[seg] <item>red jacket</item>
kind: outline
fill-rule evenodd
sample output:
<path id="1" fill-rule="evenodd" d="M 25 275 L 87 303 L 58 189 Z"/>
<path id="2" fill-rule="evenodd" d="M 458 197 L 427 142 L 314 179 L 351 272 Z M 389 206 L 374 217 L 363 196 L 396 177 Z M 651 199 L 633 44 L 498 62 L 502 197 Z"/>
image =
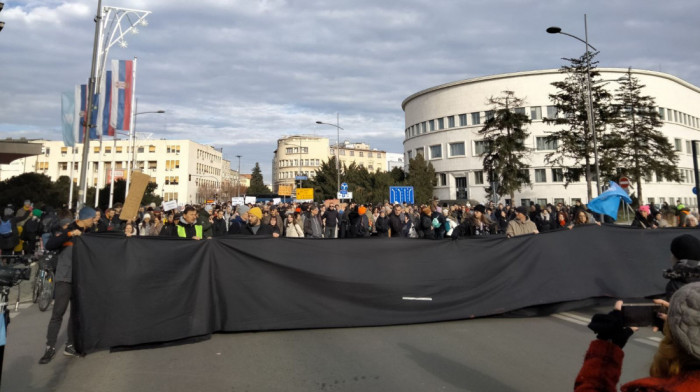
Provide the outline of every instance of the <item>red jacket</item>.
<path id="1" fill-rule="evenodd" d="M 616 387 L 620 377 L 624 352 L 616 345 L 608 341 L 594 340 L 590 345 L 585 357 L 584 363 L 575 381 L 575 392 L 582 392 L 594 391 L 598 392 L 617 391 Z M 629 382 L 621 387 L 621 392 L 683 392 L 700 391 L 700 370 L 693 370 L 674 377 L 666 378 L 648 377 Z"/>

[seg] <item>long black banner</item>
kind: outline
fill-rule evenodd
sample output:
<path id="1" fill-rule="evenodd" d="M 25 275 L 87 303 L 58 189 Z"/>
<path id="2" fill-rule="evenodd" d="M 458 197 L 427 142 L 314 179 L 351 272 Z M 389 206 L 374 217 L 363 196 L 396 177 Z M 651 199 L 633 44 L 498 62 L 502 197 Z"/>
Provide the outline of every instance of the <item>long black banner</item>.
<path id="1" fill-rule="evenodd" d="M 155 237 L 132 238 L 92 235 L 79 236 L 74 250 L 73 287 L 77 315 L 77 349 L 87 353 L 110 347 L 169 341 L 219 332 L 388 325 L 463 319 L 492 315 L 531 306 L 603 296 L 626 298 L 641 297 L 663 293 L 666 281 L 660 273 L 670 266 L 670 242 L 676 236 L 687 232 L 700 237 L 700 232 L 682 229 L 640 230 L 611 226 L 592 226 L 508 239 L 501 237 L 438 241 L 407 239 L 359 239 L 329 240 L 239 237 L 225 237 L 200 241 Z"/>

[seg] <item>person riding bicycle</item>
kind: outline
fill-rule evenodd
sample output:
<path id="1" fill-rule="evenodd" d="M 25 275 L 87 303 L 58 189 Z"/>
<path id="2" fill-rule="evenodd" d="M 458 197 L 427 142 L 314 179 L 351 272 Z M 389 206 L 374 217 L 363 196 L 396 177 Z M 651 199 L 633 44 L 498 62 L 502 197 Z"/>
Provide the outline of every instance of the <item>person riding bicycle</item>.
<path id="1" fill-rule="evenodd" d="M 92 207 L 84 207 L 79 211 L 78 219 L 67 225 L 56 235 L 51 237 L 46 244 L 46 250 L 56 250 L 61 249 L 58 259 L 55 276 L 55 300 L 51 318 L 47 331 L 47 343 L 45 351 L 39 362 L 41 364 L 49 363 L 55 355 L 55 347 L 62 320 L 69 304 L 72 300 L 72 278 L 73 238 L 81 235 L 93 226 L 96 212 Z M 70 314 L 68 323 L 67 338 L 64 355 L 69 356 L 79 356 L 73 345 L 74 336 L 73 318 Z M 71 313 L 75 308 L 71 306 Z"/>

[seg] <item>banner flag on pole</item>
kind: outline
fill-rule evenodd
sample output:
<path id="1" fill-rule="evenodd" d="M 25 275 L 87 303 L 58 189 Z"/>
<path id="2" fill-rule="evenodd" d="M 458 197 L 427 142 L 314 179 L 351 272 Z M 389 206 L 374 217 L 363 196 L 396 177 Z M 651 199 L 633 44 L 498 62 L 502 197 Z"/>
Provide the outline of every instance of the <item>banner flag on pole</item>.
<path id="1" fill-rule="evenodd" d="M 95 104 L 90 111 L 90 120 L 88 120 L 88 110 L 87 105 L 88 89 L 88 85 L 79 85 L 79 94 L 76 98 L 76 102 L 80 102 L 79 109 L 79 117 L 81 121 L 78 122 L 79 131 L 78 134 L 78 142 L 83 143 L 84 128 L 90 124 L 97 125 L 97 120 L 99 96 L 95 95 L 93 101 Z M 89 128 L 89 139 L 97 139 L 98 137 L 96 128 Z M 82 125 L 84 121 L 85 125 Z"/>
<path id="2" fill-rule="evenodd" d="M 588 208 L 594 212 L 607 215 L 616 221 L 620 202 L 620 198 L 630 205 L 632 201 L 626 191 L 613 181 L 609 181 L 609 189 L 599 195 L 588 203 Z"/>
<path id="3" fill-rule="evenodd" d="M 112 71 L 106 71 L 104 76 L 101 80 L 100 84 L 100 88 L 98 112 L 98 118 L 100 119 L 98 126 L 97 133 L 102 136 L 115 136 L 114 128 L 110 127 L 111 105 Z"/>
<path id="4" fill-rule="evenodd" d="M 73 147 L 77 139 L 77 129 L 76 124 L 75 91 L 71 92 L 65 92 L 61 94 L 62 125 L 63 137 L 64 145 L 68 147 Z"/>
<path id="5" fill-rule="evenodd" d="M 112 60 L 111 114 L 110 121 L 110 127 L 114 129 L 123 130 L 131 130 L 131 117 L 132 105 L 133 83 L 133 60 Z"/>

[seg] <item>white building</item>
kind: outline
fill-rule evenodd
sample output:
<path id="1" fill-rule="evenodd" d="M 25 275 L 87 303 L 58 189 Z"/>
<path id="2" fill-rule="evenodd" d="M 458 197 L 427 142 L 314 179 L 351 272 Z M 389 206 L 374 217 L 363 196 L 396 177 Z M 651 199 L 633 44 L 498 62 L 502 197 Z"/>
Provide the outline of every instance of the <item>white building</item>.
<path id="1" fill-rule="evenodd" d="M 387 166 L 385 170 L 390 171 L 393 169 L 398 167 L 399 168 L 404 169 L 405 165 L 404 159 L 404 155 L 400 153 L 386 153 Z"/>
<path id="2" fill-rule="evenodd" d="M 541 70 L 488 76 L 453 82 L 426 89 L 410 96 L 401 104 L 405 114 L 404 162 L 421 153 L 436 169 L 438 183 L 434 193 L 439 199 L 452 200 L 457 199 L 457 191 L 466 192 L 468 199 L 486 201 L 486 180 L 480 155 L 482 145 L 478 132 L 482 127 L 488 111 L 493 110 L 486 102 L 489 97 L 498 96 L 505 90 L 513 91 L 517 97 L 525 98 L 525 107 L 517 109 L 530 116 L 532 122 L 527 129 L 531 135 L 525 144 L 534 150 L 530 157 L 530 178 L 533 186 L 525 186 L 521 192 L 516 192 L 514 204 L 519 205 L 534 202 L 541 204 L 558 202 L 573 203 L 577 198 L 587 203 L 585 178 L 564 188 L 563 171 L 567 168 L 544 165 L 544 157 L 552 148 L 544 142 L 544 137 L 555 128 L 542 122 L 543 117 L 554 117 L 556 113 L 548 95 L 556 92 L 551 82 L 563 80 L 565 76 L 557 70 Z M 691 152 L 691 140 L 700 140 L 700 89 L 674 76 L 660 72 L 632 70 L 632 75 L 645 85 L 642 94 L 654 97 L 663 121 L 662 131 L 675 146 L 679 157 L 678 169 L 685 179 L 680 183 L 670 182 L 651 173 L 644 183 L 644 202 L 657 204 L 681 199 L 685 205 L 695 206 L 693 167 Z M 598 68 L 602 80 L 614 80 L 627 75 L 627 69 Z M 619 86 L 612 81 L 606 86 L 612 91 Z"/>
<path id="3" fill-rule="evenodd" d="M 231 171 L 229 161 L 223 160 L 221 151 L 213 147 L 188 140 L 148 140 L 138 139 L 135 145 L 133 157 L 136 169 L 150 176 L 158 185 L 157 192 L 165 201 L 176 200 L 180 203 L 203 203 L 206 196 L 197 192 L 203 187 L 218 189 L 224 180 L 236 182 L 238 173 Z M 77 185 L 80 172 L 82 144 L 77 144 L 75 148 L 65 147 L 62 141 L 52 141 L 39 140 L 30 142 L 42 144 L 42 154 L 16 160 L 10 164 L 0 167 L 1 180 L 17 175 L 30 172 L 43 173 L 55 181 L 61 176 L 71 176 L 71 162 L 73 166 L 73 180 Z M 102 187 L 109 185 L 111 177 L 111 166 L 114 159 L 114 179 L 126 178 L 127 163 L 133 158 L 127 140 L 111 140 L 101 143 L 92 140 L 88 157 L 87 178 L 88 185 Z"/>

